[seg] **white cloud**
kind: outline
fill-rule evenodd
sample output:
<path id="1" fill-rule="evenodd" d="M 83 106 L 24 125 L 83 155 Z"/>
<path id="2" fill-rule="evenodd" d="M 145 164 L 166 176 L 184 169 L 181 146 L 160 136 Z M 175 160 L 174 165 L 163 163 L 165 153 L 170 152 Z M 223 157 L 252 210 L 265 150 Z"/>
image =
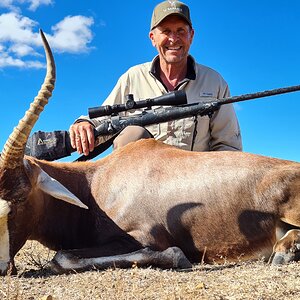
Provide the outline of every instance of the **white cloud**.
<path id="1" fill-rule="evenodd" d="M 88 45 L 92 39 L 92 33 L 90 29 L 91 25 L 94 23 L 93 18 L 90 18 L 82 16 L 66 16 L 64 20 L 52 27 L 53 32 L 54 32 L 53 36 L 49 38 L 52 46 L 57 50 L 63 52 L 69 52 L 74 53 L 81 52 L 85 52 L 89 50 Z"/>
<path id="2" fill-rule="evenodd" d="M 37 68 L 37 69 L 46 67 L 45 66 L 45 64 L 37 61 L 31 61 L 33 60 L 26 61 L 26 62 L 18 58 L 14 58 L 6 53 L 0 53 L 0 68 L 6 67 L 10 67 L 29 68 Z"/>
<path id="3" fill-rule="evenodd" d="M 0 42 L 22 43 L 26 43 L 37 44 L 37 34 L 34 34 L 33 31 L 34 28 L 38 23 L 34 21 L 27 17 L 22 16 L 14 12 L 10 12 L 12 13 L 8 13 L 0 15 Z"/>
<path id="4" fill-rule="evenodd" d="M 31 46 L 24 44 L 15 44 L 10 47 L 9 47 L 8 51 L 14 53 L 15 53 L 16 56 L 21 57 L 27 56 L 29 55 L 38 56 L 38 54 Z"/>
<path id="5" fill-rule="evenodd" d="M 37 31 L 38 23 L 30 18 L 23 16 L 16 12 L 11 12 L 0 15 L 0 68 L 11 66 L 22 68 L 40 68 L 44 66 L 44 64 L 29 58 L 33 56 L 37 58 L 39 56 L 38 51 L 42 51 L 41 46 L 42 44 L 41 39 Z M 53 34 L 49 33 L 46 35 L 53 51 L 61 52 L 78 53 L 86 52 L 90 50 L 89 44 L 92 39 L 92 34 L 91 27 L 94 22 L 93 18 L 77 15 L 79 16 L 68 16 L 52 27 Z M 38 3 L 43 2 L 39 0 Z M 33 0 L 29 2 L 34 2 Z"/>
<path id="6" fill-rule="evenodd" d="M 53 1 L 51 0 L 28 0 L 27 2 L 31 3 L 30 4 L 29 9 L 33 11 L 34 11 L 41 5 L 49 5 L 53 3 Z"/>
<path id="7" fill-rule="evenodd" d="M 14 1 L 12 0 L 0 0 L 0 7 L 7 8 L 11 10 L 16 10 L 16 9 L 13 4 Z"/>
<path id="8" fill-rule="evenodd" d="M 0 7 L 3 7 L 16 12 L 19 11 L 20 11 L 19 5 L 22 4 L 27 5 L 28 9 L 34 11 L 40 6 L 43 5 L 50 5 L 54 3 L 54 1 L 52 0 L 0 0 Z"/>

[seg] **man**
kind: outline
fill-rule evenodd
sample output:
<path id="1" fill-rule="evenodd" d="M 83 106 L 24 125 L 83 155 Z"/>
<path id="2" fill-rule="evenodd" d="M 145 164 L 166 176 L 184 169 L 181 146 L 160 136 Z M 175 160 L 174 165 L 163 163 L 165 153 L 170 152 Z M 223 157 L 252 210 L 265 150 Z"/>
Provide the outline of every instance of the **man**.
<path id="1" fill-rule="evenodd" d="M 194 34 L 188 5 L 178 1 L 164 1 L 156 6 L 153 12 L 149 37 L 158 54 L 153 61 L 132 67 L 126 73 L 121 76 L 113 90 L 102 105 L 111 105 L 124 103 L 126 95 L 133 94 L 135 99 L 146 99 L 159 96 L 175 90 L 185 90 L 188 103 L 198 102 L 202 100 L 206 101 L 228 97 L 229 93 L 228 85 L 216 71 L 196 63 L 193 57 L 189 55 L 189 50 L 193 40 Z M 114 149 L 121 147 L 130 142 L 143 138 L 153 137 L 166 143 L 186 150 L 203 151 L 236 150 L 242 150 L 242 144 L 239 126 L 232 104 L 222 106 L 211 118 L 207 117 L 189 118 L 143 127 L 133 126 L 126 127 L 114 140 Z M 70 127 L 71 144 L 81 154 L 88 155 L 94 148 L 95 143 L 93 130 L 99 123 L 101 119 L 92 119 L 82 116 Z"/>

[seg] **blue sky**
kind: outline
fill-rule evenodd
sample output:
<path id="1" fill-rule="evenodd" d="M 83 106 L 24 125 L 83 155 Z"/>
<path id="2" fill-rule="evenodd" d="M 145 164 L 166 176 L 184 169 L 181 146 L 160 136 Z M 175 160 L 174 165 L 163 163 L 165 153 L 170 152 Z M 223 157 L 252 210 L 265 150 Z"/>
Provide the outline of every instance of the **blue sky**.
<path id="1" fill-rule="evenodd" d="M 45 72 L 44 56 L 38 32 L 40 27 L 46 33 L 54 53 L 57 69 L 57 83 L 53 96 L 35 126 L 34 131 L 67 130 L 72 122 L 82 114 L 87 114 L 87 109 L 101 104 L 111 91 L 120 75 L 133 65 L 152 60 L 156 52 L 148 38 L 152 8 L 161 1 L 130 0 L 126 1 L 78 0 L 0 0 L 0 96 L 1 102 L 0 145 L 1 149 L 11 131 L 28 107 L 43 81 Z M 192 19 L 195 30 L 195 38 L 190 52 L 199 63 L 209 66 L 220 72 L 230 86 L 231 94 L 236 95 L 300 84 L 300 0 L 281 1 L 277 0 L 269 1 L 259 0 L 247 1 L 227 0 L 205 1 L 185 0 L 190 7 Z M 300 92 L 243 102 L 235 105 L 243 136 L 244 151 L 291 160 L 300 161 L 299 117 L 300 113 Z"/>

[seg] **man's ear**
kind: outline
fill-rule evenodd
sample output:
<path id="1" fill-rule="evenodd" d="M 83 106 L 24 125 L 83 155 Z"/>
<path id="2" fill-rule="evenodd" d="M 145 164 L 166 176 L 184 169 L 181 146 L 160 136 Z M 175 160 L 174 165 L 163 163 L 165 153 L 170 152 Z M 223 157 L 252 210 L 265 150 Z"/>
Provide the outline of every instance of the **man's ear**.
<path id="1" fill-rule="evenodd" d="M 194 32 L 195 34 L 194 29 L 193 30 L 192 28 L 190 33 L 191 35 L 190 40 L 191 38 L 190 42 L 192 43 L 194 36 Z"/>
<path id="2" fill-rule="evenodd" d="M 149 37 L 154 48 L 155 47 L 156 47 L 155 39 L 155 35 L 152 29 L 149 33 Z"/>

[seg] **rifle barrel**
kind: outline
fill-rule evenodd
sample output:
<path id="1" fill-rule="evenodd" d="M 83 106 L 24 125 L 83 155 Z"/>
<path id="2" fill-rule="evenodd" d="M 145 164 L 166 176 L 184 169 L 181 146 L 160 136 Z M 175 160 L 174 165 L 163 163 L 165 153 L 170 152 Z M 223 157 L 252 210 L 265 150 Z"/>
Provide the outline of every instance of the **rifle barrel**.
<path id="1" fill-rule="evenodd" d="M 237 96 L 229 97 L 220 99 L 219 102 L 220 105 L 224 104 L 231 103 L 239 102 L 253 99 L 271 96 L 287 93 L 293 92 L 300 91 L 300 85 L 295 85 L 297 86 L 293 86 L 282 88 L 281 88 L 259 92 Z"/>
<path id="2" fill-rule="evenodd" d="M 145 111 L 139 114 L 125 117 L 119 117 L 112 119 L 103 121 L 96 129 L 96 136 L 114 134 L 126 127 L 131 125 L 144 126 L 161 123 L 184 118 L 196 116 L 212 115 L 212 113 L 219 109 L 221 105 L 243 101 L 270 96 L 298 91 L 300 91 L 300 85 L 293 86 L 264 91 L 255 93 L 219 99 L 215 99 L 215 101 L 194 103 L 177 106 L 173 106 L 151 111 Z"/>

